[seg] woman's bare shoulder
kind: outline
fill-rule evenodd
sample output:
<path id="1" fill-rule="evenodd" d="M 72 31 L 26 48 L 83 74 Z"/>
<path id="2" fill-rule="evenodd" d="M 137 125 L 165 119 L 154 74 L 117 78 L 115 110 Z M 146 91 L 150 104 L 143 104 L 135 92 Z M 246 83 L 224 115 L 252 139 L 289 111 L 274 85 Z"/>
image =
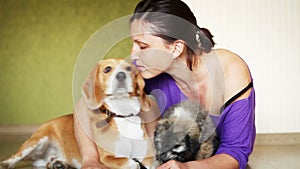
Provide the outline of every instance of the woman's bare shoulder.
<path id="1" fill-rule="evenodd" d="M 240 56 L 226 49 L 216 49 L 215 51 L 219 58 L 223 67 L 225 79 L 225 100 L 228 100 L 244 88 L 250 83 L 252 79 L 251 78 L 250 72 L 247 64 Z M 247 97 L 250 93 L 249 91 L 237 99 L 242 99 Z"/>

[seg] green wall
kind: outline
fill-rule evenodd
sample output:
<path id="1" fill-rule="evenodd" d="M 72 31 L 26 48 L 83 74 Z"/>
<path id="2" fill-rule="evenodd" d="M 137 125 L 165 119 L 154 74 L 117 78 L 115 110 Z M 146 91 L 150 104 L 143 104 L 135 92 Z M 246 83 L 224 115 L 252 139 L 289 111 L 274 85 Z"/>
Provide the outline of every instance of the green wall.
<path id="1" fill-rule="evenodd" d="M 72 87 L 72 77 L 75 64 L 80 51 L 88 39 L 100 28 L 111 21 L 120 17 L 131 14 L 138 0 L 0 0 L 0 70 L 1 74 L 0 79 L 0 108 L 0 125 L 29 124 L 39 124 L 51 118 L 72 112 L 73 110 Z M 126 40 L 120 44 L 120 47 L 115 47 L 109 53 L 107 57 L 114 56 L 129 56 L 131 44 L 130 40 Z"/>

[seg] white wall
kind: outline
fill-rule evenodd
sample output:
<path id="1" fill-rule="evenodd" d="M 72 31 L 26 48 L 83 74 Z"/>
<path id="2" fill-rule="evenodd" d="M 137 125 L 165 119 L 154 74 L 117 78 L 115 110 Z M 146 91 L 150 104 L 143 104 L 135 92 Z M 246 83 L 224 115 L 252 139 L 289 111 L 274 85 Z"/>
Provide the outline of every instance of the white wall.
<path id="1" fill-rule="evenodd" d="M 214 40 L 218 43 L 216 48 L 226 48 L 240 55 L 248 64 L 253 75 L 257 101 L 256 112 L 257 133 L 279 133 L 300 132 L 300 56 L 300 9 L 300 0 L 184 0 L 191 8 L 198 20 L 198 25 L 210 29 L 215 36 Z"/>

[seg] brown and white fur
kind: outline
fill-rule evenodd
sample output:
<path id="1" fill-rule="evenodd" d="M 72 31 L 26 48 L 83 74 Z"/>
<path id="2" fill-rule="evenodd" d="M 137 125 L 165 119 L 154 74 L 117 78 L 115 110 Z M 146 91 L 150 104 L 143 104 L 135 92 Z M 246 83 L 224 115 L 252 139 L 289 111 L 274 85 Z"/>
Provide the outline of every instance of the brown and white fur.
<path id="1" fill-rule="evenodd" d="M 140 112 L 149 110 L 151 103 L 143 91 L 144 81 L 133 65 L 121 59 L 107 59 L 99 62 L 96 67 L 92 70 L 83 86 L 82 91 L 88 112 L 77 112 L 78 118 L 84 113 L 88 113 L 89 124 L 82 124 L 82 126 L 89 125 L 92 133 L 91 137 L 97 144 L 100 161 L 109 168 L 140 168 L 139 163 L 132 159 L 135 158 L 145 166 L 149 166 L 153 159 L 149 154 L 152 154 L 151 144 L 147 139 L 146 131 L 143 123 L 139 115 Z M 58 168 L 81 168 L 81 158 L 78 145 L 75 136 L 73 114 L 69 114 L 49 121 L 42 125 L 20 148 L 15 154 L 1 163 L 0 168 L 13 168 L 18 162 L 27 160 L 32 161 L 33 166 L 37 167 Z M 119 117 L 108 116 L 105 111 L 112 112 Z"/>

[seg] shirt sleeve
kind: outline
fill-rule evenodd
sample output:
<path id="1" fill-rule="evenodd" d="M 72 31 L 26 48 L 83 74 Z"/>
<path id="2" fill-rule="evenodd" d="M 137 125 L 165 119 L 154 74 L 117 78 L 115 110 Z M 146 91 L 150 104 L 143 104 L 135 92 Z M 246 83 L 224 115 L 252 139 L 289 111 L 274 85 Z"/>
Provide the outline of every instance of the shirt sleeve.
<path id="1" fill-rule="evenodd" d="M 253 150 L 254 143 L 256 134 L 255 121 L 255 105 L 254 88 L 253 90 L 248 98 L 236 101 L 224 109 L 219 122 L 217 126 L 217 133 L 220 139 L 220 144 L 216 154 L 227 154 L 231 156 L 237 160 L 239 164 L 239 169 L 245 169 L 247 165 L 248 159 Z"/>

